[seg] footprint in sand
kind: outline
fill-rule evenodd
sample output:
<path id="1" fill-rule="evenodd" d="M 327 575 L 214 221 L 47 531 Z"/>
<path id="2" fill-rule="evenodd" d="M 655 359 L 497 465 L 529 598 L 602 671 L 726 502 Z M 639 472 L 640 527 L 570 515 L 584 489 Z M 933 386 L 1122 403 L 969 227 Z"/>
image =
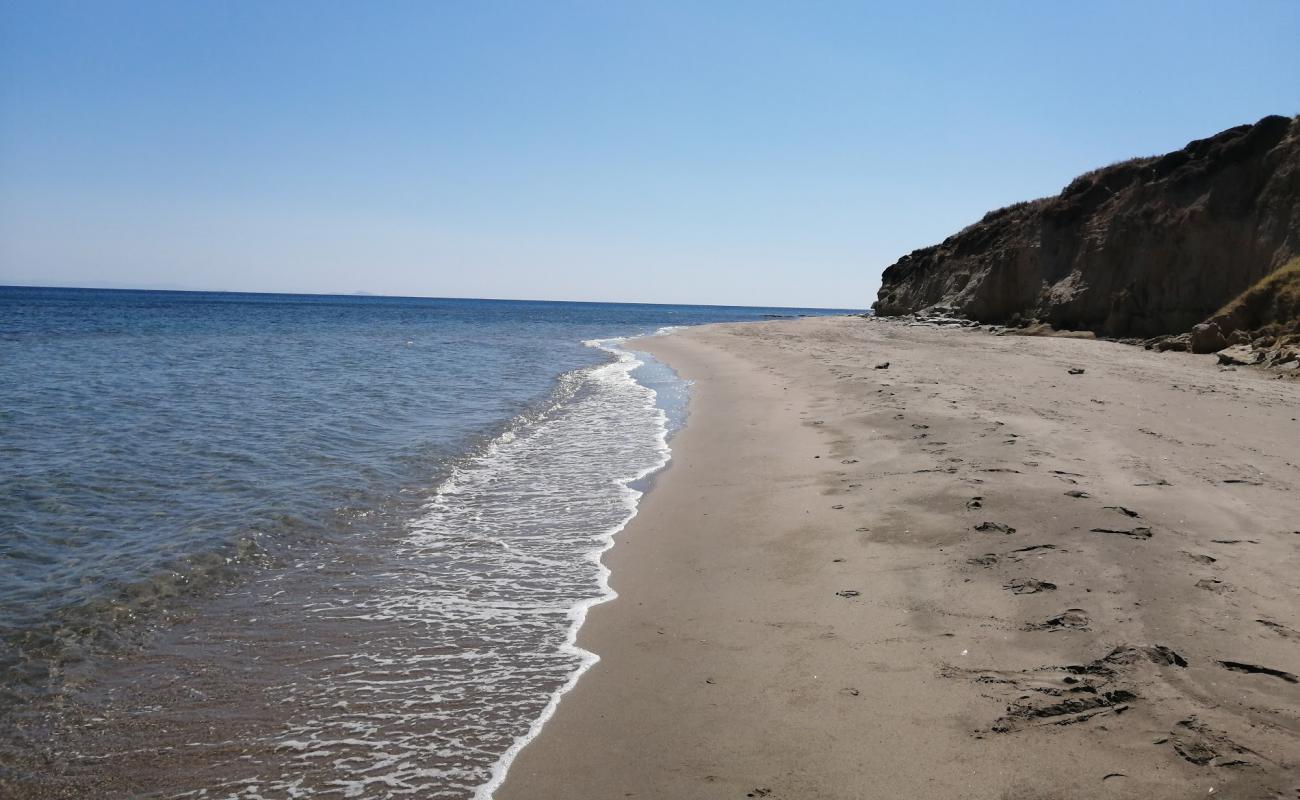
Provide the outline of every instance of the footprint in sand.
<path id="1" fill-rule="evenodd" d="M 1252 763 L 1245 757 L 1258 755 L 1254 752 L 1234 742 L 1221 733 L 1212 730 L 1202 724 L 1193 716 L 1177 722 L 1169 740 L 1177 754 L 1185 760 L 1198 766 L 1211 765 L 1220 767 L 1237 766 L 1244 766 Z"/>
<path id="2" fill-rule="evenodd" d="M 1237 672 L 1262 675 L 1281 679 L 1289 683 L 1300 683 L 1300 678 L 1294 674 L 1278 669 L 1242 662 L 1222 660 L 1217 663 L 1225 669 Z"/>
<path id="3" fill-rule="evenodd" d="M 1131 518 L 1140 518 L 1140 514 L 1137 512 L 1122 506 L 1105 506 L 1106 509 L 1112 510 Z"/>
<path id="4" fill-rule="evenodd" d="M 1090 630 L 1090 618 L 1085 610 L 1077 608 L 1071 608 L 1040 623 L 1029 623 L 1022 627 L 1027 631 L 1046 631 L 1051 632 L 1065 630 L 1085 631 Z"/>
<path id="5" fill-rule="evenodd" d="M 1300 639 L 1300 633 L 1280 623 L 1264 619 L 1256 619 L 1257 622 L 1273 632 L 1285 638 L 1294 639 Z"/>
<path id="6" fill-rule="evenodd" d="M 1112 528 L 1099 527 L 1090 529 L 1090 532 L 1120 534 L 1138 540 L 1146 540 L 1151 538 L 1153 534 L 1149 527 L 1137 527 L 1130 529 L 1118 529 Z"/>
<path id="7" fill-rule="evenodd" d="M 1017 594 L 1032 594 L 1047 591 L 1053 591 L 1057 589 L 1056 584 L 1050 582 L 1029 578 L 1017 578 L 1007 582 L 1003 587 Z"/>
<path id="8" fill-rule="evenodd" d="M 1016 549 L 1008 552 L 1006 556 L 1015 561 L 1021 561 L 1023 555 L 1032 554 L 1039 556 L 1043 555 L 1043 551 L 1057 551 L 1058 549 L 1055 545 L 1049 544 L 1044 544 L 1040 545 L 1033 545 Z M 1069 551 L 1059 551 L 1063 553 Z"/>

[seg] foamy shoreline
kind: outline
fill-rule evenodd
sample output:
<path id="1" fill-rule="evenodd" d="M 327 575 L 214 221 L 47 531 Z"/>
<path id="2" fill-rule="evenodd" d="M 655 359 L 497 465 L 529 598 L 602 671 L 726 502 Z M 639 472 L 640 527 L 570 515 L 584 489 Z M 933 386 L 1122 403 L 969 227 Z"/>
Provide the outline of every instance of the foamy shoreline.
<path id="1" fill-rule="evenodd" d="M 603 561 L 604 554 L 615 545 L 615 538 L 636 516 L 640 499 L 645 493 L 633 486 L 667 466 L 671 457 L 671 451 L 667 443 L 670 430 L 667 413 L 656 403 L 656 392 L 633 379 L 632 372 L 645 365 L 648 355 L 631 351 L 622 347 L 627 339 L 590 340 L 587 344 L 613 354 L 617 365 L 625 379 L 648 391 L 646 410 L 654 416 L 658 430 L 660 460 L 655 464 L 637 470 L 633 476 L 614 476 L 614 481 L 625 489 L 624 498 L 628 512 L 625 518 L 601 536 L 599 547 L 586 556 L 599 570 L 599 595 L 579 602 L 570 611 L 570 625 L 561 649 L 577 658 L 578 664 L 565 683 L 552 693 L 546 706 L 532 723 L 528 731 L 517 739 L 492 767 L 490 779 L 475 790 L 475 800 L 489 800 L 505 780 L 512 764 L 520 752 L 541 733 L 564 697 L 599 659 L 598 655 L 577 645 L 577 638 L 590 609 L 613 600 L 619 595 L 609 585 L 610 571 Z M 665 333 L 672 329 L 664 328 L 658 334 Z"/>

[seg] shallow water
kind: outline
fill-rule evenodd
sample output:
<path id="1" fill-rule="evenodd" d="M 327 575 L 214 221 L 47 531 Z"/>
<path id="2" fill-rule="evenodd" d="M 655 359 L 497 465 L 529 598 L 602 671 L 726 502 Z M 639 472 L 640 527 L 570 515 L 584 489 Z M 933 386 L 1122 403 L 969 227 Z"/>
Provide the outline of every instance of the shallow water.
<path id="1" fill-rule="evenodd" d="M 642 477 L 666 462 L 668 431 L 684 416 L 685 390 L 669 370 L 597 339 L 649 333 L 663 326 L 757 318 L 790 310 L 431 300 L 1 289 L 0 305 L 0 618 L 6 693 L 0 785 L 33 792 L 94 787 L 99 795 L 239 797 L 374 796 L 468 797 L 483 792 L 591 657 L 571 647 L 584 608 L 607 593 L 598 555 L 633 513 Z"/>

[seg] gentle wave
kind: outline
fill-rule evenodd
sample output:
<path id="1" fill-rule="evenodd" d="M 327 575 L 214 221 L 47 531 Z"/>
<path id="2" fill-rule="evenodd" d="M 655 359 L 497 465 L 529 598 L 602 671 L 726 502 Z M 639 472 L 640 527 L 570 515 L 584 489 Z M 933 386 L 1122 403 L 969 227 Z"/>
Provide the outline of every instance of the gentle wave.
<path id="1" fill-rule="evenodd" d="M 599 546 L 588 557 L 598 567 L 599 595 L 579 602 L 572 608 L 570 625 L 561 650 L 580 659 L 578 667 L 572 671 L 567 681 L 553 692 L 546 706 L 533 722 L 526 734 L 519 736 L 493 767 L 490 780 L 479 787 L 475 794 L 475 800 L 489 800 L 505 779 L 510 766 L 524 747 L 536 737 L 555 712 L 563 696 L 573 688 L 584 673 L 600 659 L 598 655 L 576 645 L 577 637 L 591 607 L 613 600 L 619 595 L 609 584 L 610 571 L 602 561 L 604 553 L 613 546 L 616 537 L 635 516 L 642 492 L 632 487 L 636 482 L 665 467 L 670 458 L 668 416 L 655 402 L 655 392 L 637 383 L 631 373 L 645 362 L 618 346 L 627 340 L 621 337 L 616 339 L 594 340 L 587 343 L 615 354 L 619 360 L 609 367 L 628 384 L 647 393 L 645 408 L 654 416 L 657 461 L 641 466 L 635 474 L 616 479 L 625 492 L 627 515 L 600 537 Z M 654 335 L 665 335 L 678 326 L 667 326 L 658 330 Z"/>
<path id="2" fill-rule="evenodd" d="M 668 420 L 653 390 L 632 378 L 642 360 L 613 341 L 590 342 L 612 356 L 609 363 L 568 373 L 559 380 L 552 402 L 509 427 L 471 458 L 458 463 L 395 545 L 387 569 L 368 581 L 374 593 L 315 604 L 308 612 L 335 625 L 361 624 L 381 633 L 359 648 L 315 656 L 336 661 L 325 683 L 290 683 L 281 688 L 286 701 L 306 708 L 267 746 L 283 756 L 275 771 L 176 795 L 180 797 L 418 796 L 486 800 L 503 780 L 514 757 L 542 729 L 562 697 L 598 658 L 575 643 L 589 607 L 614 598 L 601 557 L 634 514 L 642 492 L 631 486 L 668 463 Z"/>

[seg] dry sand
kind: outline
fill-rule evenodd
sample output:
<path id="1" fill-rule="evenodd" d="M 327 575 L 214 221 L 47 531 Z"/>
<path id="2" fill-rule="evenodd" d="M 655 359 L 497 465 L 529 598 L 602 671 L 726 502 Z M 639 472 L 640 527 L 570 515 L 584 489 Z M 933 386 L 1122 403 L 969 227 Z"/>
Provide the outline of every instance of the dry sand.
<path id="1" fill-rule="evenodd" d="M 1209 356 L 1158 354 L 1112 343 L 915 328 L 888 321 L 839 318 L 698 327 L 641 343 L 695 383 L 689 423 L 673 442 L 674 459 L 606 559 L 619 599 L 592 610 L 579 642 L 601 656 L 514 765 L 499 800 L 646 798 L 885 798 L 1300 797 L 1300 386 L 1253 370 L 1220 371 Z"/>

